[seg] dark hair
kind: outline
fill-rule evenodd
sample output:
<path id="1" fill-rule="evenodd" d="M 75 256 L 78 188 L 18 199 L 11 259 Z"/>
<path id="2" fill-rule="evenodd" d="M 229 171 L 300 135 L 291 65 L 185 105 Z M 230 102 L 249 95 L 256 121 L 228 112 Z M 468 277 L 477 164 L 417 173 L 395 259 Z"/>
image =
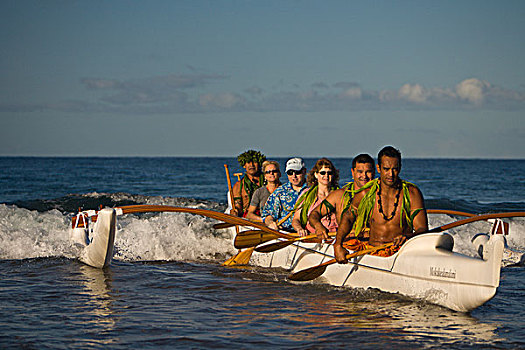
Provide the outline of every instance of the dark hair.
<path id="1" fill-rule="evenodd" d="M 360 154 L 353 158 L 352 163 L 352 169 L 355 169 L 357 164 L 358 163 L 367 164 L 371 164 L 373 168 L 374 166 L 375 168 L 375 162 L 373 158 L 368 154 Z"/>
<path id="2" fill-rule="evenodd" d="M 378 154 L 378 163 L 380 167 L 381 165 L 381 158 L 385 156 L 393 158 L 397 158 L 399 163 L 399 167 L 401 167 L 401 152 L 397 149 L 392 146 L 385 146 Z"/>
<path id="3" fill-rule="evenodd" d="M 330 168 L 333 173 L 330 186 L 333 187 L 338 186 L 339 180 L 339 170 L 334 167 L 333 163 L 329 159 L 325 158 L 320 158 L 315 164 L 313 168 L 310 171 L 307 176 L 307 182 L 309 187 L 315 186 L 318 182 L 315 176 L 315 172 L 317 172 L 325 166 Z"/>

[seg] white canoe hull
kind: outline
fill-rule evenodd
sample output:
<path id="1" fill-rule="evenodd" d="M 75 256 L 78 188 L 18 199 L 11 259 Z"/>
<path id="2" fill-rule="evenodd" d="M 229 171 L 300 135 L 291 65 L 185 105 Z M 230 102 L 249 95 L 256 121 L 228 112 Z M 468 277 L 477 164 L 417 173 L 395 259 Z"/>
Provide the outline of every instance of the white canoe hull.
<path id="1" fill-rule="evenodd" d="M 479 307 L 494 296 L 499 285 L 501 265 L 504 244 L 502 235 L 493 235 L 484 247 L 484 259 L 469 257 L 452 251 L 453 239 L 451 235 L 444 233 L 431 233 L 414 237 L 405 243 L 399 252 L 390 257 L 382 257 L 367 255 L 354 258 L 347 264 L 331 264 L 317 281 L 337 286 L 357 288 L 376 288 L 382 291 L 401 294 L 433 303 L 458 311 L 466 312 Z M 270 253 L 253 253 L 251 264 L 267 267 L 280 267 L 295 272 L 317 265 L 334 257 L 333 246 L 328 244 L 296 243 L 286 248 Z"/>

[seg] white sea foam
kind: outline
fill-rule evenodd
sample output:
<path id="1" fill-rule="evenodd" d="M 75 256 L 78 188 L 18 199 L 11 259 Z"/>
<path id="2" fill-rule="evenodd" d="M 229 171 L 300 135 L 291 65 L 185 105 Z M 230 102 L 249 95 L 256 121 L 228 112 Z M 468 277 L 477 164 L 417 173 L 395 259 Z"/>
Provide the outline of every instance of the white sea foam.
<path id="1" fill-rule="evenodd" d="M 141 218 L 129 215 L 118 219 L 119 224 L 115 244 L 117 251 L 116 258 L 123 260 L 188 261 L 218 259 L 223 259 L 235 252 L 232 243 L 232 237 L 223 230 L 219 232 L 214 230 L 212 226 L 216 221 L 193 215 L 177 213 L 164 213 L 147 218 Z"/>
<path id="2" fill-rule="evenodd" d="M 13 206 L 8 206 L 0 203 L 0 259 L 18 259 L 61 256 L 72 257 L 78 254 L 77 249 L 70 244 L 69 239 L 69 220 L 57 210 L 53 210 L 41 213 L 36 211 L 31 211 Z"/>
<path id="3" fill-rule="evenodd" d="M 131 215 L 118 216 L 117 229 L 115 243 L 115 259 L 126 261 L 188 261 L 211 260 L 222 261 L 236 252 L 232 243 L 232 235 L 226 230 L 217 231 L 211 226 L 218 221 L 203 217 L 184 213 L 160 213 L 155 214 Z M 32 211 L 14 206 L 0 204 L 0 259 L 20 259 L 46 257 L 59 257 L 74 258 L 79 255 L 79 248 L 69 242 L 69 232 L 71 217 L 54 210 L 43 212 Z M 489 233 L 492 224 L 483 220 L 454 228 L 448 231 L 455 239 L 454 251 L 473 256 L 477 254 L 471 242 L 471 238 L 478 233 Z M 508 247 L 517 250 L 525 251 L 525 218 L 506 219 L 510 224 L 510 234 L 506 236 Z M 457 218 L 441 214 L 431 214 L 429 218 L 429 226 L 433 228 L 455 221 Z M 203 204 L 197 206 L 207 208 Z"/>
<path id="4" fill-rule="evenodd" d="M 232 237 L 223 230 L 219 231 L 214 230 L 212 225 L 218 221 L 198 216 L 181 213 L 163 213 L 152 215 L 129 215 L 118 217 L 117 223 L 118 227 L 115 242 L 116 259 L 131 261 L 145 260 L 154 261 L 190 261 L 224 259 L 235 252 L 232 243 Z M 31 211 L 26 209 L 0 204 L 0 259 L 21 259 L 45 257 L 60 257 L 73 258 L 78 256 L 80 252 L 78 247 L 69 242 L 69 230 L 72 219 L 56 210 L 44 212 Z"/>

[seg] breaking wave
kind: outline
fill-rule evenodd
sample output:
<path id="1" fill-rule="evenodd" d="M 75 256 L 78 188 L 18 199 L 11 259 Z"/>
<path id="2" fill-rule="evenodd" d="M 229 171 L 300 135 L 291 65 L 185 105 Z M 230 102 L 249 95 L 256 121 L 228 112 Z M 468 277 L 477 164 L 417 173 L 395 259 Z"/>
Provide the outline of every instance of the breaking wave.
<path id="1" fill-rule="evenodd" d="M 78 209 L 98 209 L 101 205 L 107 207 L 140 204 L 166 205 L 206 209 L 224 212 L 225 205 L 217 202 L 185 198 L 133 195 L 125 193 L 89 193 L 81 195 L 70 195 L 52 200 L 21 201 L 16 204 L 0 204 L 0 259 L 24 259 L 50 257 L 63 257 L 72 259 L 78 256 L 80 250 L 69 242 L 69 231 L 71 219 Z M 236 252 L 232 244 L 233 234 L 230 230 L 215 230 L 212 225 L 218 222 L 209 218 L 183 213 L 144 213 L 119 216 L 117 222 L 117 232 L 115 242 L 115 259 L 125 261 L 215 261 L 220 263 Z M 492 225 L 484 220 L 455 228 L 449 231 L 455 238 L 455 250 L 468 255 L 475 255 L 470 239 L 476 234 L 489 232 Z M 513 218 L 508 220 L 511 224 L 507 242 L 510 248 L 525 251 L 525 218 Z M 433 214 L 428 216 L 430 228 L 450 223 L 461 218 L 440 214 Z M 471 203 L 462 204 L 458 201 L 450 205 L 443 201 L 441 208 L 475 212 Z"/>

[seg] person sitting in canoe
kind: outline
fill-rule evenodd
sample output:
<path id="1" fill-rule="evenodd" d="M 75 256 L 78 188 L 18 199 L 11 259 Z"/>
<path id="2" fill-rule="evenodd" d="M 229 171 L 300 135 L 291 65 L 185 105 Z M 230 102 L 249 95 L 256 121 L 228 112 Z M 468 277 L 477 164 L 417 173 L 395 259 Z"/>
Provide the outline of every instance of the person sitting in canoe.
<path id="1" fill-rule="evenodd" d="M 244 175 L 233 187 L 233 197 L 234 203 L 232 203 L 233 208 L 230 212 L 231 215 L 245 217 L 252 197 L 255 191 L 262 186 L 264 179 L 263 174 L 261 174 L 260 167 L 267 158 L 261 153 L 254 150 L 249 150 L 237 156 L 238 162 L 246 171 Z"/>
<path id="2" fill-rule="evenodd" d="M 307 175 L 307 181 L 309 188 L 304 191 L 300 196 L 294 208 L 295 212 L 293 217 L 292 224 L 293 228 L 300 236 L 304 236 L 315 233 L 316 229 L 308 223 L 308 216 L 312 211 L 320 206 L 328 195 L 339 188 L 339 171 L 328 158 L 321 158 L 316 162 L 314 166 Z M 327 215 L 322 218 L 320 223 L 326 232 L 336 232 L 337 228 L 337 223 L 335 213 L 331 213 L 331 215 Z"/>
<path id="3" fill-rule="evenodd" d="M 393 242 L 394 246 L 390 248 L 388 252 L 379 253 L 378 255 L 389 255 L 394 253 L 407 239 L 428 230 L 428 221 L 424 203 L 423 195 L 416 185 L 400 179 L 399 175 L 401 168 L 401 153 L 392 146 L 386 146 L 379 152 L 377 168 L 380 177 L 363 186 L 359 192 L 355 194 L 349 209 L 343 215 L 337 232 L 334 250 L 336 260 L 340 263 L 346 263 L 348 251 L 344 248 L 344 244 L 352 250 L 364 249 L 368 246 L 377 246 L 387 243 Z M 343 242 L 353 227 L 356 237 L 366 226 L 370 229 L 368 243 L 355 242 Z"/>
<path id="4" fill-rule="evenodd" d="M 324 218 L 335 213 L 336 222 L 339 224 L 343 213 L 350 205 L 352 199 L 356 191 L 362 187 L 375 177 L 375 161 L 369 154 L 360 154 L 352 159 L 352 163 L 351 172 L 353 180 L 341 188 L 333 191 L 322 201 L 321 205 L 314 208 L 308 217 L 308 222 L 311 227 L 315 228 L 315 233 L 320 237 L 327 241 L 329 231 L 321 221 Z"/>
<path id="5" fill-rule="evenodd" d="M 291 215 L 299 195 L 306 187 L 306 169 L 302 158 L 296 157 L 288 160 L 286 164 L 286 172 L 289 181 L 276 189 L 269 197 L 261 213 L 261 217 L 264 223 L 269 227 L 276 230 L 283 229 L 289 231 L 293 231 L 292 222 L 292 218 L 288 217 L 279 227 L 277 221 Z"/>
<path id="6" fill-rule="evenodd" d="M 264 185 L 256 190 L 253 195 L 251 200 L 250 205 L 247 210 L 246 218 L 250 220 L 257 221 L 262 221 L 260 214 L 261 209 L 263 208 L 268 198 L 281 184 L 279 179 L 281 175 L 280 170 L 279 163 L 275 161 L 267 160 L 262 163 L 262 171 L 264 175 Z"/>

